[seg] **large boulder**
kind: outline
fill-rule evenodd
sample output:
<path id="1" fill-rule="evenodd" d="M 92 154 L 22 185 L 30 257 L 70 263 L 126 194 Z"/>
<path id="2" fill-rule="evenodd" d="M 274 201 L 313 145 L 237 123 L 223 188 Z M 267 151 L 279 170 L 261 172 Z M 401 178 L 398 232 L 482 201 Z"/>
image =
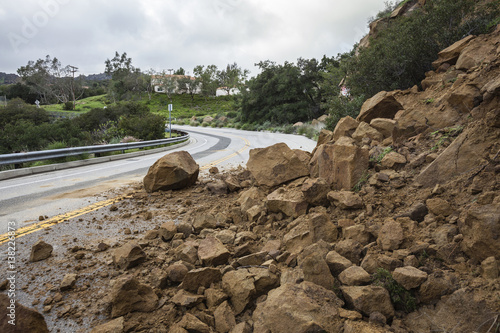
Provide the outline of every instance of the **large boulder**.
<path id="1" fill-rule="evenodd" d="M 259 185 L 263 185 L 271 187 L 281 184 L 294 179 L 308 175 L 309 171 L 306 164 L 297 156 L 297 154 L 284 143 L 277 143 L 277 144 L 264 148 L 258 148 L 250 150 L 250 155 L 247 163 L 247 167 Z"/>
<path id="2" fill-rule="evenodd" d="M 447 63 L 453 66 L 457 61 L 462 51 L 475 36 L 470 35 L 456 42 L 438 53 L 438 59 L 431 64 L 436 69 L 440 67 L 443 63 Z"/>
<path id="3" fill-rule="evenodd" d="M 113 262 L 117 268 L 122 269 L 128 269 L 134 267 L 138 265 L 146 260 L 146 255 L 139 244 L 133 241 L 131 241 L 119 247 L 114 251 L 112 256 Z"/>
<path id="4" fill-rule="evenodd" d="M 368 168 L 369 160 L 369 150 L 358 147 L 355 143 L 353 139 L 344 136 L 334 143 L 325 144 L 319 147 L 311 159 L 310 164 L 310 172 L 312 177 L 318 177 L 323 179 L 336 190 L 351 189 L 361 178 Z"/>
<path id="5" fill-rule="evenodd" d="M 308 281 L 314 283 L 323 287 L 328 290 L 333 290 L 335 284 L 335 280 L 330 271 L 327 263 L 319 253 L 312 253 L 304 258 L 301 264 L 301 268 L 304 274 L 304 281 Z"/>
<path id="6" fill-rule="evenodd" d="M 158 301 L 158 297 L 154 291 L 150 286 L 140 283 L 135 277 L 129 276 L 124 276 L 115 281 L 112 286 L 111 293 L 111 317 L 113 318 L 125 315 L 131 312 L 150 312 L 156 309 L 156 306 Z"/>
<path id="7" fill-rule="evenodd" d="M 204 265 L 211 266 L 216 266 L 226 264 L 230 256 L 230 253 L 220 240 L 212 236 L 209 236 L 204 239 L 200 241 L 198 249 L 198 256 Z"/>
<path id="8" fill-rule="evenodd" d="M 499 239 L 500 231 L 500 206 L 497 201 L 491 204 L 485 205 L 474 204 L 464 215 L 463 220 L 461 217 L 459 224 L 460 233 L 465 237 L 461 243 L 462 249 L 466 254 L 480 262 L 491 256 L 500 257 L 500 243 Z"/>
<path id="9" fill-rule="evenodd" d="M 308 207 L 308 203 L 305 198 L 303 192 L 296 188 L 288 189 L 281 187 L 276 190 L 267 196 L 267 207 L 268 211 L 273 212 L 281 212 L 286 215 L 295 218 L 306 213 Z"/>
<path id="10" fill-rule="evenodd" d="M 229 295 L 231 303 L 233 307 L 235 315 L 240 314 L 252 300 L 261 295 L 267 293 L 270 289 L 274 288 L 279 284 L 279 280 L 278 276 L 272 273 L 267 269 L 263 268 L 254 267 L 247 269 L 240 269 L 228 272 L 222 277 L 222 286 L 225 292 Z"/>
<path id="11" fill-rule="evenodd" d="M 165 155 L 154 163 L 149 169 L 147 174 L 142 181 L 147 192 L 153 192 L 161 190 L 175 190 L 184 188 L 193 185 L 197 180 L 199 172 L 199 166 L 188 152 L 184 151 L 180 151 Z"/>
<path id="12" fill-rule="evenodd" d="M 339 139 L 344 136 L 351 136 L 355 131 L 359 125 L 358 121 L 349 116 L 340 119 L 337 124 L 334 130 L 333 135 L 333 141 L 337 141 Z"/>
<path id="13" fill-rule="evenodd" d="M 384 287 L 370 285 L 368 286 L 349 286 L 341 287 L 342 292 L 347 303 L 352 307 L 366 316 L 370 316 L 371 312 L 379 312 L 389 319 L 393 317 L 395 312 L 388 292 Z"/>
<path id="14" fill-rule="evenodd" d="M 393 94 L 389 93 L 385 91 L 381 91 L 371 98 L 364 102 L 361 108 L 360 113 L 356 119 L 356 120 L 365 122 L 370 123 L 372 119 L 377 118 L 387 118 L 391 119 L 395 116 L 398 111 L 403 109 L 402 105 L 394 98 Z"/>
<path id="15" fill-rule="evenodd" d="M 258 304 L 253 314 L 254 328 L 254 333 L 308 332 L 338 332 L 342 331 L 343 323 L 339 315 L 339 310 L 344 303 L 333 292 L 310 282 L 305 281 L 299 284 L 285 284 L 278 288 L 270 291 L 266 300 Z"/>
<path id="16" fill-rule="evenodd" d="M 401 224 L 390 218 L 389 218 L 384 221 L 384 223 L 379 232 L 377 240 L 378 245 L 385 251 L 391 251 L 399 249 L 400 245 L 404 242 L 404 233 Z"/>
<path id="17" fill-rule="evenodd" d="M 211 286 L 211 284 L 220 282 L 222 278 L 222 275 L 219 269 L 215 268 L 208 267 L 204 267 L 188 271 L 184 277 L 181 286 L 184 289 L 188 291 L 195 292 L 201 287 L 207 288 Z"/>
<path id="18" fill-rule="evenodd" d="M 32 309 L 26 307 L 16 302 L 15 303 L 11 303 L 14 299 L 9 298 L 7 294 L 1 293 L 0 296 L 0 304 L 2 320 L 0 320 L 0 332 L 17 332 L 48 333 L 49 331 L 43 315 Z"/>

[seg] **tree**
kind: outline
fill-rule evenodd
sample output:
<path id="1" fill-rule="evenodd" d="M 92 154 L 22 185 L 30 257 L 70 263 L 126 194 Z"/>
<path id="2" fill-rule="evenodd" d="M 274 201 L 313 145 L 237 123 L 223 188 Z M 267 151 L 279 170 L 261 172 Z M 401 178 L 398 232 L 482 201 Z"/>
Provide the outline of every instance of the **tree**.
<path id="1" fill-rule="evenodd" d="M 126 51 L 121 55 L 116 51 L 114 58 L 105 60 L 105 73 L 112 76 L 112 80 L 109 88 L 109 92 L 114 101 L 126 99 L 130 99 L 136 94 L 140 95 L 144 90 L 144 77 L 139 68 L 135 68 L 132 64 L 132 59 L 128 57 Z"/>
<path id="2" fill-rule="evenodd" d="M 299 59 L 300 66 L 287 62 L 281 65 L 268 60 L 255 64 L 261 68 L 261 73 L 248 81 L 248 89 L 242 90 L 242 120 L 249 122 L 262 123 L 266 121 L 277 124 L 285 124 L 311 120 L 324 111 L 320 102 L 322 98 L 321 76 L 317 73 L 320 67 L 317 61 L 313 59 L 309 60 Z"/>
<path id="3" fill-rule="evenodd" d="M 217 75 L 218 71 L 216 65 L 208 65 L 205 70 L 203 65 L 199 65 L 194 68 L 194 74 L 196 78 L 200 82 L 201 86 L 201 93 L 206 97 L 212 96 L 216 96 L 217 89 L 220 85 Z"/>
<path id="4" fill-rule="evenodd" d="M 198 92 L 201 82 L 197 78 L 189 76 L 184 76 L 180 78 L 179 78 L 177 82 L 179 87 L 179 89 L 188 94 L 191 96 L 192 100 L 194 100 L 194 95 Z"/>
<path id="5" fill-rule="evenodd" d="M 37 94 L 42 104 L 46 104 L 53 102 L 65 103 L 69 101 L 73 101 L 73 103 L 83 95 L 84 90 L 80 81 L 75 81 L 74 75 L 76 67 L 69 65 L 63 67 L 60 61 L 56 58 L 51 58 L 48 54 L 45 59 L 39 59 L 36 61 L 29 61 L 27 65 L 19 68 L 17 72 L 25 83 Z"/>
<path id="6" fill-rule="evenodd" d="M 249 72 L 247 69 L 243 70 L 235 63 L 232 64 L 228 64 L 225 69 L 217 72 L 218 83 L 222 86 L 220 87 L 227 92 L 227 95 L 230 95 L 231 90 L 235 88 L 241 90 L 245 82 L 247 76 Z"/>
<path id="7" fill-rule="evenodd" d="M 185 71 L 181 66 L 178 70 L 174 71 L 174 73 L 172 74 L 177 75 L 186 75 Z"/>

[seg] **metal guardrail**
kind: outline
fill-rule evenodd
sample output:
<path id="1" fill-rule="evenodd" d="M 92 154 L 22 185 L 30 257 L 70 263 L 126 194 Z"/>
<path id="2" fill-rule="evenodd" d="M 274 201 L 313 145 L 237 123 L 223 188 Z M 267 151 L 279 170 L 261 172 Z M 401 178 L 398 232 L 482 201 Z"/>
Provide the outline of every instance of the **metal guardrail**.
<path id="1" fill-rule="evenodd" d="M 188 133 L 179 131 L 172 130 L 172 133 L 182 134 L 181 136 L 173 138 L 136 142 L 116 144 L 98 145 L 47 150 L 21 153 L 0 154 L 0 165 L 15 164 L 58 158 L 86 154 L 97 154 L 115 151 L 122 151 L 132 149 L 151 147 L 181 142 L 189 139 L 190 135 Z"/>

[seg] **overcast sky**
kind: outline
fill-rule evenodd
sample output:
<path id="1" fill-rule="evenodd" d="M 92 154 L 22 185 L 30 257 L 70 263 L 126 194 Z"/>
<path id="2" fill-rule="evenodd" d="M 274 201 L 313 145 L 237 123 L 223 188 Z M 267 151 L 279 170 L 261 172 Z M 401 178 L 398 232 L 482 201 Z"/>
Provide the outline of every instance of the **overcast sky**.
<path id="1" fill-rule="evenodd" d="M 230 63 L 236 62 L 240 67 L 250 70 L 252 75 L 259 73 L 254 64 L 263 60 L 296 62 L 297 58 L 320 58 L 324 55 L 331 56 L 348 51 L 368 32 L 367 20 L 384 8 L 384 0 L 149 0 L 25 0 L 13 1 L 3 0 L 0 6 L 0 72 L 15 73 L 19 67 L 26 65 L 28 61 L 43 58 L 47 55 L 58 58 L 63 66 L 70 65 L 78 67 L 81 74 L 103 73 L 105 60 L 113 58 L 115 51 L 127 53 L 132 59 L 132 64 L 144 71 L 151 68 L 158 71 L 165 69 L 182 67 L 191 74 L 195 65 L 207 65 L 214 64 L 221 68 Z"/>

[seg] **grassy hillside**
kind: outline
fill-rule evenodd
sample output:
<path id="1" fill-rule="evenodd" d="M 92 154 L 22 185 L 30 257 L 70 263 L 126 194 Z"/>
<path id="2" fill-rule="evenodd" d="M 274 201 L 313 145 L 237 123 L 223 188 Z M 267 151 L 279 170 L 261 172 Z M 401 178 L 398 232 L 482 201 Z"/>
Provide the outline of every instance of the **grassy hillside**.
<path id="1" fill-rule="evenodd" d="M 151 112 L 160 114 L 168 117 L 168 104 L 173 104 L 172 118 L 187 120 L 194 116 L 197 117 L 224 115 L 231 111 L 235 111 L 236 106 L 233 97 L 223 96 L 219 97 L 207 98 L 197 95 L 192 97 L 188 95 L 173 95 L 171 100 L 165 94 L 153 94 L 151 100 L 145 95 L 138 103 L 148 106 Z M 67 111 L 63 109 L 63 104 L 44 105 L 43 108 L 51 113 L 58 112 L 66 114 L 70 113 L 76 115 L 80 113 L 86 112 L 94 108 L 102 108 L 111 104 L 106 95 L 100 95 L 83 99 L 76 102 L 76 107 L 74 111 Z"/>

